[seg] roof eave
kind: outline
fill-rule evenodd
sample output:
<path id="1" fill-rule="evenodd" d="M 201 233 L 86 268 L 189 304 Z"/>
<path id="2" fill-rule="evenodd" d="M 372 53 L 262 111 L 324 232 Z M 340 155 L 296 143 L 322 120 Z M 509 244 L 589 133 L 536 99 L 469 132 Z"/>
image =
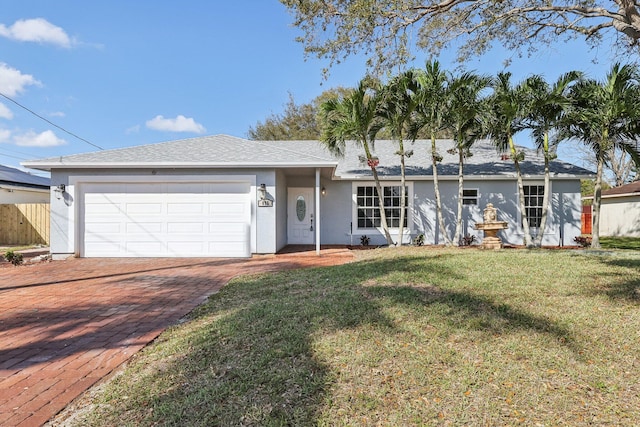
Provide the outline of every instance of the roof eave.
<path id="1" fill-rule="evenodd" d="M 24 191 L 29 191 L 47 193 L 50 191 L 50 187 L 48 186 L 32 185 L 16 183 L 0 183 L 0 188 L 3 189 L 19 190 Z"/>
<path id="2" fill-rule="evenodd" d="M 463 179 L 499 180 L 512 180 L 516 178 L 516 174 L 465 174 Z M 554 180 L 566 180 L 589 179 L 593 176 L 589 175 L 557 174 L 551 174 L 550 178 Z M 373 179 L 373 175 L 358 175 L 354 174 L 348 175 L 334 175 L 335 180 L 362 180 Z M 407 175 L 405 179 L 416 181 L 433 181 L 433 175 Z M 438 175 L 439 181 L 458 181 L 458 175 Z M 396 175 L 379 175 L 379 180 L 400 180 L 402 176 Z M 543 180 L 545 175 L 523 175 L 523 179 L 528 180 Z"/>
<path id="3" fill-rule="evenodd" d="M 31 162 L 22 162 L 21 165 L 25 167 L 38 170 L 49 171 L 53 169 L 118 169 L 141 168 L 217 168 L 225 169 L 236 168 L 298 168 L 302 167 L 315 168 L 337 167 L 337 162 L 299 162 L 293 163 L 289 162 L 241 163 L 184 162 L 138 162 L 134 163 L 128 162 L 74 163 L 55 162 L 53 163 Z"/>

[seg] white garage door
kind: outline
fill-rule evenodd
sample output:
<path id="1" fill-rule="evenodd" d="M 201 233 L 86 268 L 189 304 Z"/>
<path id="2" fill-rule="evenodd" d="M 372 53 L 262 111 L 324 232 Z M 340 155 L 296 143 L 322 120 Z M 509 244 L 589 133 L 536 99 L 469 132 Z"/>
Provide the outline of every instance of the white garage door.
<path id="1" fill-rule="evenodd" d="M 250 257 L 250 229 L 251 225 L 250 184 L 239 182 L 219 183 L 105 183 L 83 184 L 82 189 L 84 213 L 82 257 Z"/>

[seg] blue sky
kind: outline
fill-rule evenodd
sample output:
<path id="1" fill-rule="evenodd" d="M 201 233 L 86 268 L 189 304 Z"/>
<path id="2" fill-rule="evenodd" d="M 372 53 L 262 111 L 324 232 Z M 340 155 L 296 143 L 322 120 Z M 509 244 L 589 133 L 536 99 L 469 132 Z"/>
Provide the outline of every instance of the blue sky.
<path id="1" fill-rule="evenodd" d="M 0 91 L 48 120 L 102 148 L 109 149 L 219 133 L 245 137 L 250 126 L 272 114 L 281 112 L 290 92 L 298 103 L 309 101 L 331 86 L 354 86 L 365 73 L 365 57 L 354 57 L 332 69 L 329 80 L 323 81 L 322 70 L 326 63 L 312 58 L 305 60 L 302 46 L 294 40 L 298 33 L 287 10 L 277 0 L 191 1 L 121 1 L 82 2 L 75 0 L 22 0 L 4 3 L 0 20 Z M 0 164 L 17 167 L 22 160 L 95 151 L 94 147 L 64 132 L 0 96 Z M 582 42 L 568 44 L 560 43 L 529 58 L 515 58 L 509 68 L 517 81 L 533 73 L 542 73 L 550 80 L 569 70 L 580 69 L 597 78 L 602 78 L 614 58 L 606 47 L 590 52 Z M 470 60 L 465 69 L 494 74 L 504 69 L 503 60 L 513 54 L 497 49 L 482 57 Z M 444 67 L 453 69 L 454 52 L 444 52 L 440 59 Z M 425 57 L 418 55 L 416 65 L 424 64 Z M 560 157 L 573 157 L 565 148 Z M 527 145 L 526 136 L 517 142 Z M 592 63 L 597 54 L 600 62 Z"/>

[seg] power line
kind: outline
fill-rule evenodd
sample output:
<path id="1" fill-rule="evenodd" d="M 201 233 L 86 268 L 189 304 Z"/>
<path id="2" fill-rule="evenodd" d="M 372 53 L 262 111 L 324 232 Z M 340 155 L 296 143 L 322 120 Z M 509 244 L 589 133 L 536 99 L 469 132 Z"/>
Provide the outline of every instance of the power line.
<path id="1" fill-rule="evenodd" d="M 12 158 L 20 160 L 28 160 L 28 159 L 21 157 L 19 157 L 7 154 L 1 153 L 0 152 L 0 156 Z"/>
<path id="2" fill-rule="evenodd" d="M 8 152 L 14 154 L 19 154 L 27 156 L 29 156 L 29 158 L 33 157 L 33 154 L 28 153 L 16 150 L 10 150 L 3 147 L 0 147 L 0 151 L 3 151 Z"/>
<path id="3" fill-rule="evenodd" d="M 54 123 L 40 115 L 23 105 L 1 92 L 0 91 L 0 96 L 1 96 L 8 100 L 41 119 L 53 126 L 74 137 L 92 146 L 101 150 L 105 150 L 103 148 L 75 134 Z"/>

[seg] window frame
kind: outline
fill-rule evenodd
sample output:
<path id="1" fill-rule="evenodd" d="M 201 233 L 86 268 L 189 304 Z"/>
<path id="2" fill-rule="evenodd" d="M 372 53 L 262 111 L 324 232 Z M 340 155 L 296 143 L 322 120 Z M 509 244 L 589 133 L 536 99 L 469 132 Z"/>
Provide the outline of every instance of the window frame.
<path id="1" fill-rule="evenodd" d="M 462 202 L 463 206 L 477 206 L 479 205 L 480 195 L 479 188 L 475 187 L 464 187 L 463 190 Z M 465 200 L 470 200 L 470 197 L 465 197 L 464 192 L 465 191 L 475 191 L 475 198 L 474 196 L 475 203 L 465 203 Z"/>
<path id="2" fill-rule="evenodd" d="M 553 182 L 549 182 L 549 191 L 547 221 L 545 234 L 555 234 L 557 231 L 554 225 L 554 219 L 555 213 L 553 210 Z M 535 180 L 533 181 L 527 181 L 523 182 L 523 193 L 524 191 L 524 187 L 531 186 L 539 186 L 544 188 L 544 181 L 540 180 Z M 523 218 L 519 208 L 519 202 L 518 204 L 518 227 L 520 234 L 524 233 L 522 220 Z M 534 237 L 539 232 L 540 226 L 531 226 L 530 217 L 527 217 L 529 221 L 529 225 Z M 516 184 L 516 201 L 519 201 L 519 193 L 517 189 L 517 182 Z M 542 208 L 542 200 L 545 194 L 542 194 L 539 208 Z M 525 198 L 525 208 L 527 207 L 526 200 L 527 195 Z"/>
<path id="3" fill-rule="evenodd" d="M 370 187 L 375 188 L 375 182 L 368 181 L 366 182 L 352 182 L 352 235 L 364 235 L 376 231 L 383 233 L 382 223 L 380 226 L 368 227 L 358 227 L 358 187 Z M 409 235 L 414 231 L 413 216 L 413 182 L 406 182 L 405 184 L 407 191 L 406 222 L 407 224 L 404 228 L 404 233 Z M 386 181 L 380 183 L 384 193 L 384 187 L 400 187 L 401 182 L 395 181 Z M 399 232 L 399 227 L 389 227 L 390 232 Z M 370 207 L 378 209 L 377 205 Z M 377 198 L 373 192 L 374 196 Z"/>

